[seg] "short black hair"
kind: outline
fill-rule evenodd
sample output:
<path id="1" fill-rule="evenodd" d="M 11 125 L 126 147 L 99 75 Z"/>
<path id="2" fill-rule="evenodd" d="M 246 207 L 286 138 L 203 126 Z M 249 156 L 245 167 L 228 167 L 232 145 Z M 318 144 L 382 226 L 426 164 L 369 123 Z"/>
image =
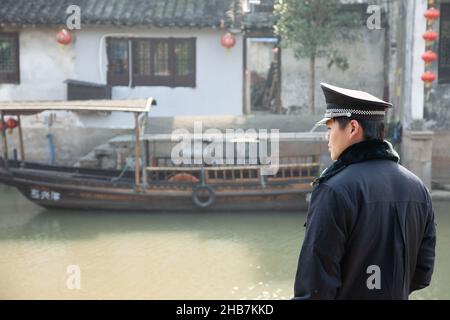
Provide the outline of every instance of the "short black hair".
<path id="1" fill-rule="evenodd" d="M 384 119 L 376 119 L 370 120 L 366 118 L 338 117 L 333 119 L 339 123 L 339 128 L 344 129 L 351 120 L 356 120 L 360 124 L 363 129 L 364 140 L 370 140 L 374 139 L 383 140 L 385 139 L 385 126 Z"/>

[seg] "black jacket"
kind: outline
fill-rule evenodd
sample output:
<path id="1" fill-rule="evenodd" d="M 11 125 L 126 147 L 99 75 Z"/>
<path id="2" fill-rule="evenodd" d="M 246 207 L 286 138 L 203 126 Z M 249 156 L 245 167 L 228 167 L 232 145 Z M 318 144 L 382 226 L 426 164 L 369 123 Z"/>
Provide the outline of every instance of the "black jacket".
<path id="1" fill-rule="evenodd" d="M 420 179 L 398 163 L 398 156 L 389 143 L 378 140 L 371 140 L 356 144 L 345 150 L 338 160 L 317 179 L 317 185 L 313 191 L 307 217 L 305 237 L 299 259 L 294 288 L 294 299 L 407 299 L 412 291 L 424 288 L 429 285 L 434 268 L 436 233 L 433 208 L 429 192 Z"/>

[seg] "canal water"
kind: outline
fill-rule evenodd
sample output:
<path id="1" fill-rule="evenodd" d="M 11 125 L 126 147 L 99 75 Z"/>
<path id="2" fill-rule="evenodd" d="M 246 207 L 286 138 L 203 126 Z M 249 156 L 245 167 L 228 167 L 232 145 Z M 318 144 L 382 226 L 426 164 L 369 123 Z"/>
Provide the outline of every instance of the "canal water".
<path id="1" fill-rule="evenodd" d="M 0 299 L 291 299 L 298 255 L 304 234 L 305 212 L 241 213 L 193 213 L 181 214 L 165 213 L 155 214 L 133 213 L 97 213 L 86 211 L 46 211 L 29 202 L 14 189 L 0 186 Z M 411 299 L 450 299 L 450 202 L 436 202 L 435 207 L 438 229 L 437 263 L 431 287 L 411 295 Z"/>

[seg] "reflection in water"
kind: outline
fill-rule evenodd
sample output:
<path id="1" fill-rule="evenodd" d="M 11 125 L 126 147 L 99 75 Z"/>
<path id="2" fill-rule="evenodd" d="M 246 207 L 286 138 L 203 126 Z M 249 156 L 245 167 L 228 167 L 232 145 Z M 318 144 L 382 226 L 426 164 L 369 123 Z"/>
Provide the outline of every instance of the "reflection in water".
<path id="1" fill-rule="evenodd" d="M 147 214 L 139 213 L 95 213 L 79 211 L 46 211 L 30 203 L 15 190 L 0 185 L 0 298 L 110 299 L 290 299 L 297 260 L 303 234 L 304 213 L 213 213 L 184 214 L 176 213 Z M 415 298 L 450 298 L 450 278 L 446 271 L 450 265 L 449 253 L 444 250 L 450 245 L 450 221 L 447 213 L 449 203 L 436 203 L 438 230 L 438 257 L 436 271 L 432 286 L 411 296 Z M 81 271 L 81 290 L 70 290 L 67 286 L 67 266 L 78 265 Z"/>

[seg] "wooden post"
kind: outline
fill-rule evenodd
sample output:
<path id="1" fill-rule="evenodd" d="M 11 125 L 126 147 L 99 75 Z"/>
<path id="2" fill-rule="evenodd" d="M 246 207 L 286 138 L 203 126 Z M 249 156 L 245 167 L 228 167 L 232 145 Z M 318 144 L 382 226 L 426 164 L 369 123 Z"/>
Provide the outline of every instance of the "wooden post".
<path id="1" fill-rule="evenodd" d="M 135 183 L 136 189 L 139 189 L 140 179 L 140 136 L 139 123 L 138 119 L 139 115 L 136 111 L 134 114 L 135 118 Z"/>
<path id="2" fill-rule="evenodd" d="M 21 161 L 24 162 L 25 162 L 24 148 L 23 135 L 21 123 L 21 118 L 19 114 L 18 116 L 18 123 L 19 141 L 20 147 Z"/>
<path id="3" fill-rule="evenodd" d="M 150 160 L 149 143 L 148 139 L 144 141 L 145 149 L 145 166 L 148 166 L 150 164 Z"/>
<path id="4" fill-rule="evenodd" d="M 146 192 L 145 191 L 147 187 L 147 175 L 148 157 L 148 141 L 144 141 L 144 153 L 142 169 L 142 191 Z"/>
<path id="5" fill-rule="evenodd" d="M 4 125 L 4 114 L 5 113 L 1 112 L 0 117 L 2 119 L 0 119 L 2 126 L 1 134 L 2 136 L 3 144 L 3 148 L 4 166 L 7 170 L 8 168 L 8 151 L 6 133 L 6 128 Z"/>

